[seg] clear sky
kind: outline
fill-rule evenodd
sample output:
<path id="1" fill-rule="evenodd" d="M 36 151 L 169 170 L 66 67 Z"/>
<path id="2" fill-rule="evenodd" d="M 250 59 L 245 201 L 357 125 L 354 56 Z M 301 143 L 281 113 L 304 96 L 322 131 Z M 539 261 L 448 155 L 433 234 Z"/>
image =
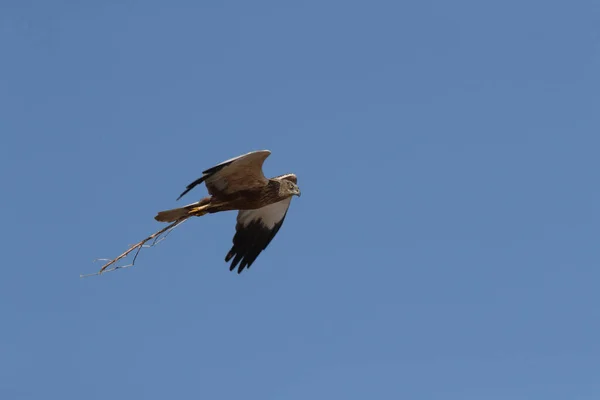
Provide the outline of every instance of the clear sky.
<path id="1" fill-rule="evenodd" d="M 600 145 L 600 7 L 597 1 L 235 1 L 104 1 L 93 2 L 5 0 L 0 4 L 0 169 L 2 210 L 0 300 L 0 398 L 5 399 L 455 399 L 600 399 L 599 149 Z M 134 268 L 81 280 L 78 275 L 99 270 L 95 257 L 112 257 L 159 228 L 155 213 L 205 196 L 204 185 L 178 202 L 174 201 L 188 183 L 217 162 L 257 149 L 271 149 L 264 171 L 268 176 L 296 172 L 303 197 L 295 198 L 281 231 L 248 272 L 232 273 L 224 261 L 234 232 L 235 213 L 211 215 L 186 222 L 155 248 L 143 250 Z"/>

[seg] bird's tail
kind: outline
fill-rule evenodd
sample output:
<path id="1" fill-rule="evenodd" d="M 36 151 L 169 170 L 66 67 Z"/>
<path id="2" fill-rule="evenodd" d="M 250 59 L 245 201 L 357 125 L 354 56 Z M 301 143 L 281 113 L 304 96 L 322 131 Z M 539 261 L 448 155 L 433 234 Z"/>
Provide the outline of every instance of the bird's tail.
<path id="1" fill-rule="evenodd" d="M 173 222 L 180 219 L 185 217 L 196 216 L 201 216 L 207 214 L 211 204 L 209 199 L 202 199 L 201 201 L 190 204 L 183 207 L 162 211 L 161 211 L 155 216 L 155 220 L 162 222 Z"/>

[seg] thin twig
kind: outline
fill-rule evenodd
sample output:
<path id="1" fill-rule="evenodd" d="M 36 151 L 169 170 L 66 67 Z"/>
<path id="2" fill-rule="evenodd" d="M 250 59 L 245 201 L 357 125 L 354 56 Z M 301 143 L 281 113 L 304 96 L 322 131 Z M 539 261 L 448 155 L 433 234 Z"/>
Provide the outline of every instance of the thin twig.
<path id="1" fill-rule="evenodd" d="M 80 278 L 99 275 L 119 269 L 125 269 L 134 266 L 136 260 L 142 248 L 148 248 L 156 245 L 166 238 L 171 231 L 187 220 L 191 216 L 186 216 L 176 221 L 162 229 L 149 236 L 140 242 L 129 247 L 127 250 L 117 257 L 113 259 L 98 259 L 93 261 L 107 261 L 102 267 L 99 272 L 85 275 L 80 275 Z M 137 250 L 131 263 L 123 266 L 115 266 L 111 268 L 107 268 L 128 255 L 135 250 Z M 145 244 L 152 239 L 154 241 L 149 245 Z"/>

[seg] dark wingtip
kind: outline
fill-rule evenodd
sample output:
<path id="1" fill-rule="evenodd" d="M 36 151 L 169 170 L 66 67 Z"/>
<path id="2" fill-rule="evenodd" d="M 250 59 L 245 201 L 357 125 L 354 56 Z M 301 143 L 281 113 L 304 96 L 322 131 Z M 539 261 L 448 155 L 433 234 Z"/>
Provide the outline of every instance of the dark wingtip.
<path id="1" fill-rule="evenodd" d="M 181 195 L 180 193 L 180 196 L 175 200 L 178 201 L 183 197 L 183 196 L 189 192 L 190 189 L 191 191 L 191 188 L 186 189 Z"/>
<path id="2" fill-rule="evenodd" d="M 247 269 L 247 263 L 246 261 L 242 261 L 242 262 L 238 268 L 238 269 L 237 273 L 240 274 L 246 267 Z"/>
<path id="3" fill-rule="evenodd" d="M 177 201 L 180 199 L 197 185 L 203 183 L 206 178 L 207 177 L 203 175 L 203 176 L 194 181 L 187 186 L 185 191 L 178 197 L 176 201 Z"/>

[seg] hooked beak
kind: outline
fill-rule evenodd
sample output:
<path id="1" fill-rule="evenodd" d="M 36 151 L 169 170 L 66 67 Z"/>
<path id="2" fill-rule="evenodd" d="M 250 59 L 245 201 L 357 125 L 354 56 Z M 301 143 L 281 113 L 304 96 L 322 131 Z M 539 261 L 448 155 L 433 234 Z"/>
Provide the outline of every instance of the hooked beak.
<path id="1" fill-rule="evenodd" d="M 301 192 L 300 189 L 297 189 L 295 193 L 299 198 L 301 196 Z"/>

